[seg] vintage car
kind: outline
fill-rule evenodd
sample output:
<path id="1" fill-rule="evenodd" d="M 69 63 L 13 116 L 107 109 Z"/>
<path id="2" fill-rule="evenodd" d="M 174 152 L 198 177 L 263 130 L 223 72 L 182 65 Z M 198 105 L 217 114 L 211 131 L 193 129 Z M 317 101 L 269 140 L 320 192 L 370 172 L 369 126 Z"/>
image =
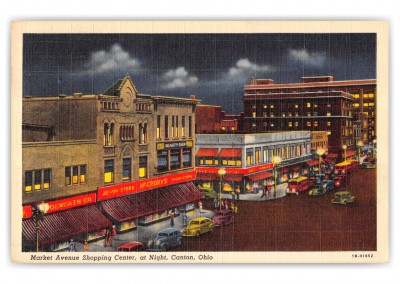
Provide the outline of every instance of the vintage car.
<path id="1" fill-rule="evenodd" d="M 213 221 L 215 226 L 221 226 L 221 227 L 234 222 L 234 214 L 232 210 L 229 210 L 223 209 L 221 210 L 215 210 L 214 213 Z"/>
<path id="2" fill-rule="evenodd" d="M 353 203 L 355 199 L 355 196 L 353 196 L 347 191 L 343 191 L 335 193 L 334 198 L 331 202 L 334 204 L 340 204 L 345 205 L 351 203 Z"/>
<path id="3" fill-rule="evenodd" d="M 372 163 L 363 163 L 362 165 L 361 163 L 361 168 L 364 169 L 375 169 L 376 167 L 376 165 Z"/>
<path id="4" fill-rule="evenodd" d="M 215 226 L 212 220 L 208 218 L 204 217 L 198 217 L 200 218 L 195 218 L 190 221 L 188 225 L 184 228 L 183 232 L 183 236 L 194 236 L 198 237 L 202 234 L 204 234 L 210 232 L 214 229 Z"/>
<path id="5" fill-rule="evenodd" d="M 168 228 L 158 232 L 157 236 L 153 239 L 150 239 L 147 244 L 147 250 L 150 251 L 165 251 L 170 248 L 181 245 L 182 241 L 182 234 L 178 229 L 171 227 L 173 228 Z"/>
<path id="6" fill-rule="evenodd" d="M 121 245 L 116 249 L 116 251 L 123 252 L 130 252 L 143 251 L 145 250 L 145 246 L 142 243 L 133 241 L 132 242 L 128 242 Z"/>
<path id="7" fill-rule="evenodd" d="M 217 198 L 217 194 L 214 190 L 213 188 L 202 187 L 198 187 L 201 193 L 203 193 L 204 197 L 204 199 L 212 199 Z"/>
<path id="8" fill-rule="evenodd" d="M 321 186 L 324 188 L 325 192 L 326 192 L 334 190 L 335 186 L 334 187 L 334 182 L 331 180 L 324 180 L 321 182 Z"/>
<path id="9" fill-rule="evenodd" d="M 309 192 L 309 196 L 317 196 L 322 195 L 326 193 L 326 191 L 321 185 L 317 185 L 313 187 Z"/>
<path id="10" fill-rule="evenodd" d="M 343 186 L 346 180 L 346 176 L 342 175 L 337 175 L 339 176 L 336 176 L 333 180 L 335 188 L 339 188 L 339 187 Z"/>

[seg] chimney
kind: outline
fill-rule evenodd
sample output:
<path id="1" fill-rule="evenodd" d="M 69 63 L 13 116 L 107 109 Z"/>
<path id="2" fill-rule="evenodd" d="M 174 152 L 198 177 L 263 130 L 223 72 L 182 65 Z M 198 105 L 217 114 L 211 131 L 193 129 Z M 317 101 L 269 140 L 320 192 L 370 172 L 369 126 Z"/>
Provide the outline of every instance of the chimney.
<path id="1" fill-rule="evenodd" d="M 256 78 L 252 77 L 250 79 L 250 85 L 255 85 L 255 79 Z"/>

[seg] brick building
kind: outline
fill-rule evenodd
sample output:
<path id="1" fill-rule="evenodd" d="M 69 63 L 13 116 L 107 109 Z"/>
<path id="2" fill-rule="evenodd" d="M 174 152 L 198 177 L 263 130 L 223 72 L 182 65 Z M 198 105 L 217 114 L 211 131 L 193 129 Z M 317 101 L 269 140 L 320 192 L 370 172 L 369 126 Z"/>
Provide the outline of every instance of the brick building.
<path id="1" fill-rule="evenodd" d="M 228 115 L 223 111 L 221 106 L 205 105 L 197 105 L 196 110 L 196 134 L 215 133 L 236 133 L 241 132 L 243 118 L 243 114 L 235 115 Z"/>
<path id="2" fill-rule="evenodd" d="M 194 131 L 195 109 L 198 102 L 195 98 L 183 99 L 139 94 L 128 75 L 99 95 L 84 95 L 79 93 L 72 96 L 62 96 L 50 98 L 23 98 L 23 141 L 22 145 L 23 167 L 23 239 L 28 247 L 35 241 L 35 227 L 32 210 L 37 203 L 45 201 L 50 207 L 41 225 L 46 234 L 42 234 L 39 241 L 40 246 L 48 250 L 55 250 L 63 248 L 66 240 L 72 237 L 85 238 L 89 240 L 105 235 L 103 230 L 114 224 L 118 232 L 134 229 L 137 225 L 151 223 L 168 217 L 173 212 L 192 208 L 194 202 L 200 199 L 201 195 L 192 182 L 195 178 L 194 165 Z M 147 207 L 139 206 L 144 200 L 157 200 L 153 202 L 146 202 Z M 62 228 L 55 230 L 54 225 Z M 80 226 L 81 220 L 86 226 Z"/>

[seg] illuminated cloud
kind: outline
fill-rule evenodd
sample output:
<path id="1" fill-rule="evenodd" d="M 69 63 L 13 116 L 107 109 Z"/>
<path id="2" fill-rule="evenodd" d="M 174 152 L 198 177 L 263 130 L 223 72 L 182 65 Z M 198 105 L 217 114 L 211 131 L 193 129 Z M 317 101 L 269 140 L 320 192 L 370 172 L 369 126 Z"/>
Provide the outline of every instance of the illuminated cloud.
<path id="1" fill-rule="evenodd" d="M 305 66 L 308 66 L 320 68 L 324 66 L 327 60 L 326 53 L 324 52 L 310 52 L 304 49 L 290 49 L 289 52 L 289 57 L 291 60 L 295 62 L 299 62 Z"/>
<path id="2" fill-rule="evenodd" d="M 182 66 L 175 69 L 171 69 L 166 72 L 162 75 L 162 79 L 163 83 L 162 88 L 167 89 L 176 89 L 191 86 L 197 84 L 199 80 L 196 76 L 192 75 L 189 74 L 184 67 L 183 68 Z"/>

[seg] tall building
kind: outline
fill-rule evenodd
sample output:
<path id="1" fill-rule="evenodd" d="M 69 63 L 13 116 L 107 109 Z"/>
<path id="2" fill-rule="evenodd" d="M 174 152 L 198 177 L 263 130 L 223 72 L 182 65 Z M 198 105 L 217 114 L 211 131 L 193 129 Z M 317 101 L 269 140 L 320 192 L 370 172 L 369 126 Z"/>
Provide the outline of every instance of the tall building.
<path id="1" fill-rule="evenodd" d="M 197 105 L 196 110 L 196 134 L 217 133 L 237 133 L 241 131 L 242 125 L 242 113 L 238 115 L 228 115 L 223 111 L 221 106 L 207 105 Z"/>
<path id="2" fill-rule="evenodd" d="M 194 133 L 195 109 L 198 102 L 195 98 L 174 98 L 139 94 L 130 77 L 127 76 L 116 82 L 101 94 L 95 95 L 85 95 L 78 93 L 73 96 L 63 96 L 48 98 L 23 98 L 23 141 L 22 145 L 23 165 L 23 238 L 27 248 L 35 241 L 35 209 L 37 204 L 44 202 L 50 207 L 41 224 L 43 232 L 40 236 L 39 245 L 49 250 L 61 249 L 71 237 L 91 240 L 104 235 L 104 230 L 114 224 L 118 232 L 134 229 L 137 225 L 150 223 L 169 217 L 170 213 L 192 208 L 194 202 L 202 197 L 192 182 L 195 178 L 194 165 Z M 146 199 L 146 206 L 142 206 Z"/>

